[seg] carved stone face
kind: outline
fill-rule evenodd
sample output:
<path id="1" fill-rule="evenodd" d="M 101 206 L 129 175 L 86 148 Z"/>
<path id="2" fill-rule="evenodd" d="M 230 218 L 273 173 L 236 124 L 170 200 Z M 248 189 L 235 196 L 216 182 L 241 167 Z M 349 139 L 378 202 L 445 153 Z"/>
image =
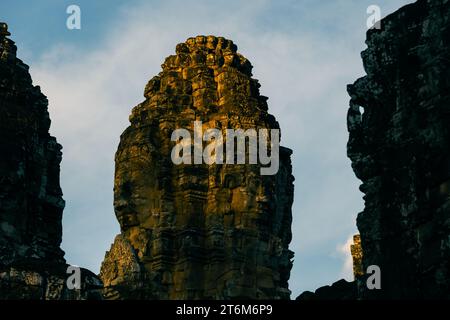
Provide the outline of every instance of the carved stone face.
<path id="1" fill-rule="evenodd" d="M 156 165 L 153 161 L 150 150 L 152 149 L 152 145 L 139 144 L 135 143 L 116 156 L 116 167 L 114 197 L 114 205 L 116 214 L 122 230 L 126 230 L 131 227 L 144 223 L 150 218 L 153 210 L 156 205 L 154 196 L 157 179 L 157 172 Z M 138 141 L 136 136 L 131 136 L 131 141 Z"/>
<path id="2" fill-rule="evenodd" d="M 279 282 L 280 272 L 289 277 L 289 256 L 273 255 L 269 249 L 269 240 L 290 232 L 290 212 L 280 215 L 276 212 L 283 203 L 277 201 L 274 187 L 279 179 L 273 176 L 265 178 L 260 173 L 261 165 L 239 164 L 218 164 L 214 161 L 205 161 L 201 164 L 173 164 L 170 154 L 176 142 L 170 139 L 175 129 L 183 128 L 194 134 L 194 121 L 202 121 L 202 134 L 208 129 L 219 129 L 224 135 L 227 128 L 235 129 L 274 128 L 278 126 L 274 118 L 266 115 L 260 108 L 266 101 L 259 93 L 257 80 L 251 78 L 251 64 L 239 54 L 233 42 L 222 38 L 198 36 L 176 47 L 177 55 L 169 57 L 163 65 L 163 72 L 149 82 L 145 90 L 146 100 L 133 109 L 130 127 L 123 133 L 116 157 L 115 196 L 115 210 L 124 236 L 131 244 L 152 280 L 152 293 L 161 298 L 187 299 L 235 297 L 279 297 L 281 289 L 288 298 L 287 281 Z M 281 184 L 281 192 L 287 194 L 286 206 L 290 206 L 293 201 L 289 199 L 290 181 Z M 203 151 L 212 145 L 212 140 L 203 142 Z M 220 151 L 205 154 L 212 160 Z M 273 224 L 278 225 L 281 232 L 274 232 Z M 224 158 L 228 151 L 223 147 Z M 281 247 L 288 247 L 286 240 Z"/>

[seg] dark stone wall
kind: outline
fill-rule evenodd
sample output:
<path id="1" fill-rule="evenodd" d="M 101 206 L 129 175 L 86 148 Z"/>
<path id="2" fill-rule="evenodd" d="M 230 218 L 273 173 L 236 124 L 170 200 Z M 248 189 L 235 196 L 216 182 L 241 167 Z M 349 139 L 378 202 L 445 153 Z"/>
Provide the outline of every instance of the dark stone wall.
<path id="1" fill-rule="evenodd" d="M 28 72 L 28 66 L 16 58 L 16 48 L 13 41 L 1 35 L 0 40 L 0 132 L 0 229 L 1 263 L 6 265 L 24 258 L 29 262 L 30 258 L 48 263 L 64 263 L 64 253 L 59 247 L 62 235 L 62 215 L 65 204 L 59 182 L 59 165 L 62 157 L 61 148 L 55 138 L 49 135 L 50 120 L 47 108 L 48 100 L 41 92 L 39 86 L 33 86 L 31 78 Z"/>
<path id="2" fill-rule="evenodd" d="M 360 281 L 360 298 L 450 298 L 450 80 L 450 1 L 420 1 L 406 6 L 382 20 L 380 30 L 370 30 L 367 35 L 367 48 L 362 54 L 366 75 L 347 88 L 351 98 L 348 116 L 349 141 L 348 152 L 355 174 L 362 182 L 360 189 L 364 194 L 365 208 L 358 216 L 357 225 L 361 235 L 364 271 L 370 265 L 378 265 L 381 269 L 382 290 L 367 290 L 364 277 Z"/>
<path id="3" fill-rule="evenodd" d="M 66 286 L 67 266 L 60 244 L 62 239 L 62 215 L 65 204 L 59 182 L 60 164 L 62 158 L 61 145 L 49 134 L 50 120 L 47 108 L 48 100 L 41 92 L 39 86 L 34 86 L 28 71 L 29 67 L 16 57 L 17 49 L 13 41 L 8 38 L 9 34 L 6 24 L 0 22 L 0 299 L 80 299 L 93 296 L 95 289 L 102 284 L 96 276 L 86 270 L 82 270 L 83 278 L 82 290 L 69 291 Z"/>
<path id="4" fill-rule="evenodd" d="M 347 121 L 349 130 L 348 153 L 355 174 L 363 182 L 359 189 L 364 193 L 365 207 L 356 220 L 360 236 L 352 247 L 356 280 L 350 284 L 342 280 L 313 292 L 306 292 L 299 296 L 299 300 L 316 300 L 442 298 L 450 298 L 450 77 L 450 2 L 442 0 L 420 0 L 401 9 L 381 20 L 381 29 L 372 29 L 367 32 L 367 49 L 361 53 L 366 75 L 347 87 L 351 98 Z M 370 265 L 379 265 L 381 273 L 381 290 L 369 290 L 366 283 L 369 275 L 363 274 Z"/>

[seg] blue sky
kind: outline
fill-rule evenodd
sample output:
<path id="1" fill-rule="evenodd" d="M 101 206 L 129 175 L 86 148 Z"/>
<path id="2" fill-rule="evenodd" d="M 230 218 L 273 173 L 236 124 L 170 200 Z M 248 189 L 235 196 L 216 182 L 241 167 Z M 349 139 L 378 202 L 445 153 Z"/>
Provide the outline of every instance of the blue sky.
<path id="1" fill-rule="evenodd" d="M 166 56 L 173 54 L 176 44 L 198 34 L 224 36 L 234 41 L 242 54 L 254 65 L 254 77 L 260 80 L 262 94 L 269 97 L 269 111 L 277 117 L 282 129 L 282 144 L 294 150 L 295 200 L 293 208 L 293 240 L 290 247 L 296 254 L 290 284 L 294 297 L 305 290 L 312 290 L 343 278 L 352 279 L 348 248 L 350 237 L 357 232 L 354 218 L 363 209 L 362 194 L 358 191 L 359 181 L 355 178 L 346 155 L 346 114 L 349 100 L 345 86 L 364 74 L 360 54 L 364 47 L 368 5 L 379 5 L 383 17 L 411 1 L 401 0 L 378 1 L 356 0 L 246 1 L 122 1 L 3 0 L 0 4 L 0 20 L 8 23 L 13 39 L 18 45 L 18 56 L 31 66 L 32 78 L 48 97 L 52 124 L 51 132 L 64 147 L 61 180 L 66 206 L 63 221 L 64 232 L 62 245 L 68 262 L 88 268 L 97 273 L 106 251 L 119 231 L 112 204 L 114 156 L 121 132 L 126 128 L 131 108 L 142 101 L 145 83 L 160 71 L 160 66 Z M 66 7 L 74 3 L 81 8 L 81 30 L 67 30 L 66 25 Z"/>

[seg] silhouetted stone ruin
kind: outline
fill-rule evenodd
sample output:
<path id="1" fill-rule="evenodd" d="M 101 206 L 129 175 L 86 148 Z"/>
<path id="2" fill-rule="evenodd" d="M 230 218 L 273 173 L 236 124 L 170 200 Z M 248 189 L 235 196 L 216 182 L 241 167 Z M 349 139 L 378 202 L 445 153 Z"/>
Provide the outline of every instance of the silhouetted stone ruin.
<path id="1" fill-rule="evenodd" d="M 348 128 L 349 132 L 348 153 L 356 176 L 363 182 L 360 189 L 364 194 L 365 208 L 358 216 L 357 222 L 361 243 L 353 248 L 357 281 L 343 285 L 342 281 L 337 285 L 318 289 L 315 294 L 306 292 L 298 298 L 305 299 L 345 299 L 349 297 L 363 299 L 450 298 L 450 71 L 450 2 L 420 0 L 398 10 L 381 21 L 381 29 L 370 29 L 367 34 L 367 48 L 362 54 L 366 75 L 347 88 L 351 99 L 348 114 Z M 369 290 L 366 280 L 373 274 L 365 274 L 370 265 L 380 267 L 381 289 Z M 349 294 L 343 293 L 346 286 Z M 357 287 L 357 298 L 353 295 Z"/>
<path id="2" fill-rule="evenodd" d="M 348 87 L 351 98 L 348 119 L 349 138 L 348 151 L 356 176 L 364 182 L 359 189 L 364 193 L 365 209 L 358 215 L 357 224 L 360 232 L 363 255 L 362 263 L 365 271 L 370 265 L 380 266 L 382 281 L 382 290 L 367 290 L 367 285 L 359 285 L 361 298 L 450 298 L 450 84 L 450 1 L 427 1 L 423 0 L 404 7 L 381 22 L 382 30 L 370 30 L 367 35 L 367 48 L 362 55 L 367 75 Z"/>
<path id="3" fill-rule="evenodd" d="M 63 199 L 59 179 L 62 147 L 58 144 L 55 138 L 49 135 L 50 120 L 47 108 L 48 102 L 38 86 L 33 86 L 28 70 L 28 66 L 15 56 L 17 49 L 13 41 L 6 37 L 10 35 L 6 23 L 0 23 L 0 200 L 0 299 L 74 299 L 101 298 L 99 289 L 102 285 L 96 276 L 87 270 L 81 270 L 80 290 L 69 290 L 65 282 L 71 274 L 66 273 L 68 266 L 64 258 L 64 253 L 60 248 L 62 237 L 62 216 L 65 203 Z"/>

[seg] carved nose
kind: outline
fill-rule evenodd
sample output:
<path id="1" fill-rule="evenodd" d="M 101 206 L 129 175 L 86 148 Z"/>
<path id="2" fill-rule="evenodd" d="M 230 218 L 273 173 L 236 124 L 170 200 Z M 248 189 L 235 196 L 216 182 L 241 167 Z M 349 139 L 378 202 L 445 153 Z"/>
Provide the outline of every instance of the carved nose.
<path id="1" fill-rule="evenodd" d="M 121 211 L 125 209 L 127 207 L 128 203 L 127 201 L 123 199 L 119 199 L 119 200 L 114 201 L 114 206 L 116 210 Z"/>

